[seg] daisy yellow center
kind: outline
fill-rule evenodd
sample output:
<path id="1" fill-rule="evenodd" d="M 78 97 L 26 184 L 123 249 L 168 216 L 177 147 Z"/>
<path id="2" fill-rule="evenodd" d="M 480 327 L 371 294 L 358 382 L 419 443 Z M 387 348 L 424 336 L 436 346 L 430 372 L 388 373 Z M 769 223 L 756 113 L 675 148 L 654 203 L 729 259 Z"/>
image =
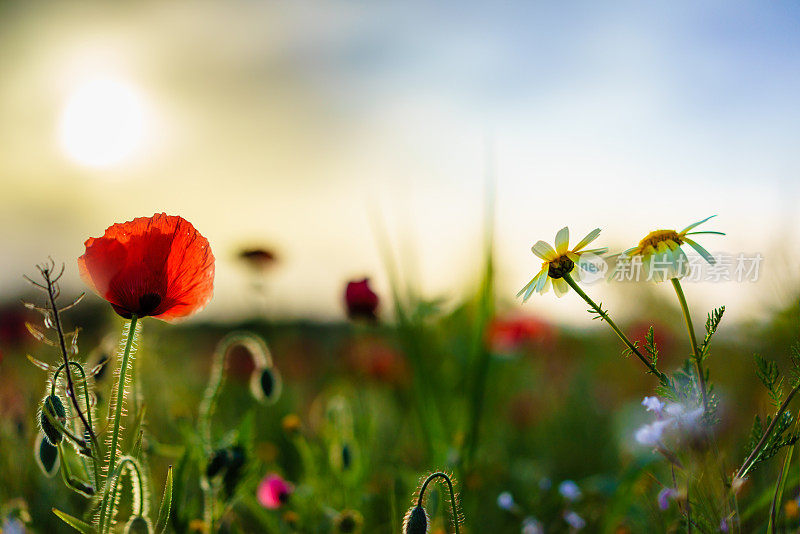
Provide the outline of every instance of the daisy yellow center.
<path id="1" fill-rule="evenodd" d="M 565 255 L 563 255 L 552 261 L 548 262 L 548 277 L 555 279 L 563 278 L 567 274 L 572 271 L 574 267 L 574 263 L 570 258 Z"/>
<path id="2" fill-rule="evenodd" d="M 637 254 L 645 253 L 651 247 L 656 250 L 659 250 L 659 245 L 663 243 L 669 248 L 673 249 L 683 244 L 683 241 L 680 235 L 674 230 L 657 230 L 650 233 L 644 238 L 640 242 L 636 250 Z"/>

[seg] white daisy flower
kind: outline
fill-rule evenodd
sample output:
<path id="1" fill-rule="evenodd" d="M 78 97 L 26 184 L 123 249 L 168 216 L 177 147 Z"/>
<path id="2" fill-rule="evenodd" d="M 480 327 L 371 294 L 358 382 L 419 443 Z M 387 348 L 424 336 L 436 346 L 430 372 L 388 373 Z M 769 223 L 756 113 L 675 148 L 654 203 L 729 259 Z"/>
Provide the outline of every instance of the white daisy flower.
<path id="1" fill-rule="evenodd" d="M 637 257 L 641 258 L 643 271 L 648 276 L 657 281 L 683 277 L 689 272 L 689 261 L 681 246 L 687 243 L 710 264 L 715 264 L 715 259 L 708 251 L 689 236 L 704 234 L 726 235 L 724 233 L 715 231 L 691 231 L 715 216 L 715 214 L 700 221 L 691 224 L 679 232 L 674 230 L 656 230 L 651 232 L 640 241 L 638 245 L 623 252 L 621 256 L 631 260 Z"/>
<path id="2" fill-rule="evenodd" d="M 603 248 L 584 250 L 586 246 L 596 239 L 601 232 L 600 228 L 596 228 L 588 234 L 570 250 L 569 245 L 569 227 L 563 227 L 555 236 L 555 248 L 543 241 L 538 241 L 531 249 L 534 254 L 543 260 L 541 269 L 528 284 L 519 291 L 517 297 L 523 296 L 523 302 L 528 300 L 534 291 L 543 294 L 550 289 L 551 283 L 556 296 L 561 297 L 569 291 L 569 284 L 564 280 L 564 276 L 568 274 L 574 278 L 579 278 L 580 269 L 590 270 L 593 264 L 589 262 L 581 262 L 581 256 L 589 254 L 599 255 L 606 252 L 608 248 Z M 579 269 L 574 269 L 577 264 Z"/>

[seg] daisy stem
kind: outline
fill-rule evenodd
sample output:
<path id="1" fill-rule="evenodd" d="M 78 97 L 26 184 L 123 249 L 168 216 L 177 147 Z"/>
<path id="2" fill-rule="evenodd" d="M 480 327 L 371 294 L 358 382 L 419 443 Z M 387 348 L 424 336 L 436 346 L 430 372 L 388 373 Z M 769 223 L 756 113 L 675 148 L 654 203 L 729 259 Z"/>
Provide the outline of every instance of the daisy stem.
<path id="1" fill-rule="evenodd" d="M 702 360 L 698 346 L 694 329 L 684 292 L 678 278 L 672 278 L 671 281 L 677 295 L 683 314 L 689 335 L 697 371 L 699 386 L 702 398 L 705 413 L 708 411 L 708 404 L 705 380 L 705 374 L 702 368 Z"/>
<path id="2" fill-rule="evenodd" d="M 631 352 L 637 356 L 648 369 L 651 373 L 655 375 L 663 385 L 668 385 L 669 381 L 665 374 L 658 370 L 653 362 L 643 355 L 636 346 L 622 331 L 612 320 L 606 311 L 605 311 L 588 296 L 572 278 L 568 272 L 563 278 L 577 294 L 586 301 L 594 310 L 614 331 Z"/>

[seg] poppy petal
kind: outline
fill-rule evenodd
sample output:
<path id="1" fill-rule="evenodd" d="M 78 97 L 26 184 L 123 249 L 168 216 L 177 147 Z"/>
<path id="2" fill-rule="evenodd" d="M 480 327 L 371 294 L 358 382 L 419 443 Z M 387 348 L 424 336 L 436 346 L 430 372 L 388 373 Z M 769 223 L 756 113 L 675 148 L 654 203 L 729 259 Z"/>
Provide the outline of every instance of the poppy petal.
<path id="1" fill-rule="evenodd" d="M 95 292 L 110 303 L 116 312 L 126 318 L 134 314 L 140 317 L 151 316 L 168 321 L 190 315 L 205 306 L 213 295 L 214 258 L 207 240 L 187 221 L 177 216 L 168 216 L 162 213 L 148 218 L 138 218 L 128 222 L 115 224 L 108 228 L 102 237 L 88 239 L 85 244 L 86 252 L 78 260 L 81 277 Z"/>

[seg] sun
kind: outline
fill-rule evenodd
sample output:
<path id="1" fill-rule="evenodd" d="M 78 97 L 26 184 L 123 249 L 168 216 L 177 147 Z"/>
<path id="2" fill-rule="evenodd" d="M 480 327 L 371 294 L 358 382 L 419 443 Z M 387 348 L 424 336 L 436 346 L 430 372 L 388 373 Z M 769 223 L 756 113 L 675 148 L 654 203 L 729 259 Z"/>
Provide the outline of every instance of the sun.
<path id="1" fill-rule="evenodd" d="M 67 99 L 60 118 L 59 129 L 59 138 L 60 144 L 66 155 L 76 162 L 90 167 L 109 167 L 129 160 L 142 149 L 147 124 L 146 115 L 147 110 L 143 99 L 135 87 L 123 80 L 111 78 L 94 78 L 83 83 L 74 89 Z"/>

